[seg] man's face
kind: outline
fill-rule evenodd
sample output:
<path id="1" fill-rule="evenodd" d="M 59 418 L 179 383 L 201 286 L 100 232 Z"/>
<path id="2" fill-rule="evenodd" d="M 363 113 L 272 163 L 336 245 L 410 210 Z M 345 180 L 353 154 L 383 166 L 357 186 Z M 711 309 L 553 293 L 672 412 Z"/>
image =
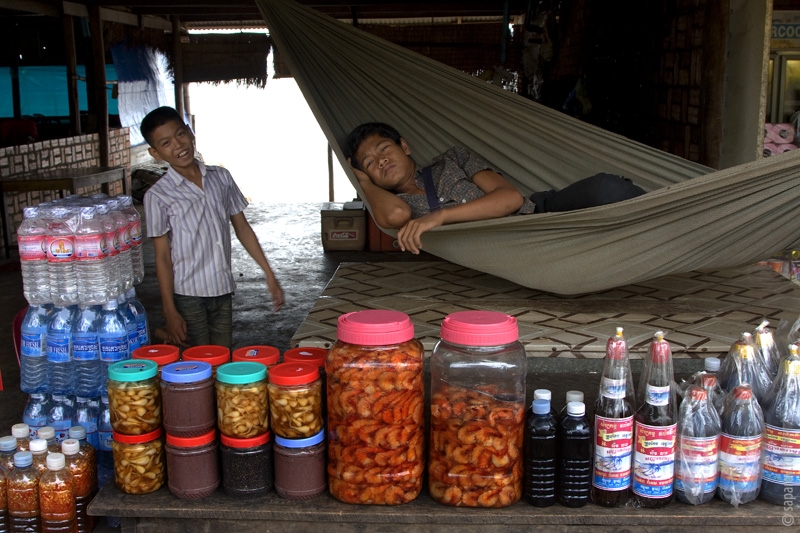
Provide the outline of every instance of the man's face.
<path id="1" fill-rule="evenodd" d="M 386 190 L 393 191 L 400 189 L 409 183 L 413 183 L 415 168 L 415 164 L 410 155 L 410 150 L 404 139 L 400 139 L 400 145 L 391 139 L 377 135 L 373 135 L 366 138 L 360 145 L 354 156 L 359 168 L 367 175 L 374 184 Z"/>
<path id="2" fill-rule="evenodd" d="M 188 126 L 180 121 L 176 120 L 172 120 L 156 128 L 152 134 L 152 139 L 153 145 L 149 149 L 150 154 L 157 160 L 166 162 L 175 168 L 181 168 L 189 166 L 193 163 L 195 153 L 193 141 L 194 137 Z"/>

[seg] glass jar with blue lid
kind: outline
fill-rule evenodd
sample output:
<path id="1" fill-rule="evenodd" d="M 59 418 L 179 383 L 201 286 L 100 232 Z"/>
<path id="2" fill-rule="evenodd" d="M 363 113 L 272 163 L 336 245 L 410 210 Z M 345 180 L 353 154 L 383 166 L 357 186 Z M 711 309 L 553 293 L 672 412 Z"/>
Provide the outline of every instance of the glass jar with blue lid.
<path id="1" fill-rule="evenodd" d="M 161 397 L 157 378 L 158 366 L 154 361 L 146 360 L 127 360 L 115 363 L 109 366 L 107 383 L 111 424 L 115 432 L 126 435 L 139 435 L 152 432 L 160 427 L 162 422 Z"/>
<path id="2" fill-rule="evenodd" d="M 326 453 L 324 429 L 311 437 L 299 439 L 292 439 L 275 436 L 273 449 L 274 461 L 274 487 L 280 497 L 293 500 L 308 500 L 323 494 L 327 488 Z"/>
<path id="3" fill-rule="evenodd" d="M 255 362 L 230 362 L 217 367 L 216 379 L 217 421 L 220 432 L 224 435 L 235 438 L 250 438 L 266 433 L 269 428 L 269 412 L 267 384 L 267 369 L 265 365 Z"/>
<path id="4" fill-rule="evenodd" d="M 217 418 L 212 365 L 204 361 L 183 361 L 167 364 L 162 368 L 160 385 L 163 405 L 163 426 L 168 435 L 187 438 L 204 435 L 215 427 Z"/>

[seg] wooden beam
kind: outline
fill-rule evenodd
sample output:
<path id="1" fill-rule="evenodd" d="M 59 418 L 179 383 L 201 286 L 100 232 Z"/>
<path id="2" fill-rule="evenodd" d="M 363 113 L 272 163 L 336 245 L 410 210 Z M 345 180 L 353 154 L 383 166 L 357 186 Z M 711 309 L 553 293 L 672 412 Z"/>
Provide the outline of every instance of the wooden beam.
<path id="1" fill-rule="evenodd" d="M 173 54 L 173 68 L 175 103 L 175 107 L 181 117 L 185 117 L 185 108 L 183 96 L 183 85 L 182 58 L 180 22 L 180 17 L 174 16 L 172 18 Z"/>
<path id="2" fill-rule="evenodd" d="M 79 96 L 77 84 L 77 57 L 74 27 L 74 17 L 70 15 L 62 15 L 62 21 L 64 40 L 64 45 L 65 59 L 67 71 L 67 89 L 69 108 L 70 131 L 72 135 L 80 135 L 82 127 L 81 125 L 79 103 Z"/>
<path id="3" fill-rule="evenodd" d="M 96 130 L 99 137 L 99 152 L 100 166 L 108 167 L 109 163 L 109 128 L 107 87 L 105 57 L 105 51 L 103 39 L 102 20 L 99 7 L 93 6 L 90 10 L 89 22 L 91 35 L 91 44 L 94 79 L 93 89 L 95 96 Z"/>

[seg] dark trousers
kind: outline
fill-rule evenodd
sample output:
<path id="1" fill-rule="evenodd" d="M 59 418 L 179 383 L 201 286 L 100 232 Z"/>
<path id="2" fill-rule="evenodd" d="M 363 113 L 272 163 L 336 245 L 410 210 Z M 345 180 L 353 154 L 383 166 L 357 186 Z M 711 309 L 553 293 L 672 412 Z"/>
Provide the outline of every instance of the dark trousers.
<path id="1" fill-rule="evenodd" d="M 536 207 L 536 213 L 569 211 L 614 203 L 639 196 L 645 193 L 643 189 L 633 184 L 629 179 L 616 175 L 600 173 L 581 180 L 557 191 L 553 190 L 533 193 L 530 198 Z"/>

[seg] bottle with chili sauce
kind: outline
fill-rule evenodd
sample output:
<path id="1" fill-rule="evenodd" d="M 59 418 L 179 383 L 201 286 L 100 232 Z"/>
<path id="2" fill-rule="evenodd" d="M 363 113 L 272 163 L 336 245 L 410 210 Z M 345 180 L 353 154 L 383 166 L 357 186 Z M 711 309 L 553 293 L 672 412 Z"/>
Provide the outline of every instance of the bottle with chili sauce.
<path id="1" fill-rule="evenodd" d="M 42 533 L 52 533 L 77 532 L 76 509 L 73 481 L 73 476 L 65 466 L 65 458 L 63 454 L 56 452 L 47 456 L 47 471 L 41 478 L 39 482 L 39 491 L 41 522 Z"/>
<path id="2" fill-rule="evenodd" d="M 40 504 L 39 493 L 39 473 L 33 466 L 33 456 L 28 450 L 14 454 L 14 469 L 9 475 L 7 485 L 7 493 L 9 520 L 12 532 L 32 531 L 37 532 L 41 530 Z"/>
<path id="3" fill-rule="evenodd" d="M 8 520 L 9 518 L 7 500 L 7 473 L 4 468 L 0 467 L 0 532 L 5 533 L 9 532 L 10 526 Z"/>

